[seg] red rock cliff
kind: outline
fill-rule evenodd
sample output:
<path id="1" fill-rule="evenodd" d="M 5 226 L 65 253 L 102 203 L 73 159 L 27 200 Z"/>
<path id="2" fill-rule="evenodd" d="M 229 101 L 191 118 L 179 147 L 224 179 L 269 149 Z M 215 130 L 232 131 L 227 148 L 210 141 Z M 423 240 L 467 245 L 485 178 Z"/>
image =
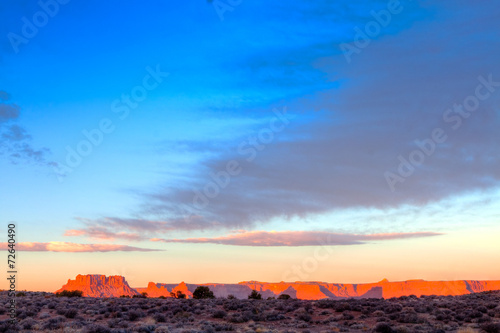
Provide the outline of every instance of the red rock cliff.
<path id="1" fill-rule="evenodd" d="M 124 277 L 120 276 L 110 276 L 108 277 L 104 275 L 77 275 L 74 280 L 70 280 L 60 289 L 55 292 L 59 292 L 65 290 L 79 290 L 83 292 L 83 296 L 88 297 L 118 297 L 123 295 L 131 296 L 140 294 L 137 291 L 129 286 Z"/>

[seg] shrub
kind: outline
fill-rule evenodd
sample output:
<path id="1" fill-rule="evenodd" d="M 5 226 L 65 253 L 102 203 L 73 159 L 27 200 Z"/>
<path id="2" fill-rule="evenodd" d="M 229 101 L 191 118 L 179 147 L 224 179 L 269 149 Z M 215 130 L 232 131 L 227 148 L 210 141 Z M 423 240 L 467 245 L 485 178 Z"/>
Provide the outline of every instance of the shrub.
<path id="1" fill-rule="evenodd" d="M 489 333 L 500 333 L 500 323 L 486 323 L 481 326 L 481 328 L 484 332 Z"/>
<path id="2" fill-rule="evenodd" d="M 129 321 L 134 321 L 143 316 L 143 313 L 139 311 L 133 311 L 133 310 L 128 312 Z"/>
<path id="3" fill-rule="evenodd" d="M 290 299 L 291 297 L 290 295 L 286 294 L 280 294 L 278 297 L 278 299 L 285 300 Z"/>
<path id="4" fill-rule="evenodd" d="M 349 311 L 351 310 L 351 307 L 349 303 L 345 302 L 341 302 L 340 304 L 339 302 L 335 308 L 336 312 L 340 312 Z"/>
<path id="5" fill-rule="evenodd" d="M 236 298 L 233 294 L 229 294 L 227 297 L 227 299 L 236 299 Z"/>
<path id="6" fill-rule="evenodd" d="M 180 299 L 185 299 L 186 297 L 186 295 L 179 290 L 179 291 L 175 292 L 177 293 L 172 292 L 170 293 L 171 297 L 177 298 Z"/>
<path id="7" fill-rule="evenodd" d="M 44 323 L 43 329 L 48 330 L 53 330 L 61 328 L 65 318 L 61 316 L 56 316 L 58 317 L 50 318 Z"/>
<path id="8" fill-rule="evenodd" d="M 20 326 L 16 324 L 12 324 L 9 320 L 5 320 L 0 322 L 0 332 L 12 333 L 16 333 L 20 331 Z"/>
<path id="9" fill-rule="evenodd" d="M 58 292 L 56 293 L 56 297 L 81 297 L 83 296 L 83 292 L 79 290 L 70 290 L 72 291 L 66 290 L 61 291 L 63 292 Z"/>
<path id="10" fill-rule="evenodd" d="M 262 298 L 261 294 L 256 291 L 257 290 L 252 290 L 252 292 L 248 295 L 248 299 L 258 299 L 258 300 L 262 299 Z"/>
<path id="11" fill-rule="evenodd" d="M 158 313 L 153 316 L 153 318 L 154 318 L 156 322 L 160 322 L 161 323 L 166 322 L 166 316 L 164 314 Z"/>
<path id="12" fill-rule="evenodd" d="M 403 307 L 399 304 L 392 304 L 388 306 L 387 305 L 384 309 L 384 311 L 386 314 L 390 314 L 402 311 L 403 309 Z"/>
<path id="13" fill-rule="evenodd" d="M 23 297 L 27 295 L 23 292 L 18 292 L 16 295 L 16 297 Z"/>
<path id="14" fill-rule="evenodd" d="M 247 322 L 251 319 L 249 315 L 247 314 L 234 313 L 228 320 L 233 323 L 240 323 Z"/>
<path id="15" fill-rule="evenodd" d="M 306 322 L 310 322 L 312 318 L 307 312 L 303 312 L 298 315 L 298 319 L 302 320 Z"/>
<path id="16" fill-rule="evenodd" d="M 87 326 L 84 332 L 87 333 L 109 333 L 112 331 L 108 328 L 100 325 L 94 324 L 90 324 L 92 325 Z"/>
<path id="17" fill-rule="evenodd" d="M 475 309 L 483 313 L 487 313 L 487 309 L 488 310 L 485 306 L 480 306 Z"/>
<path id="18" fill-rule="evenodd" d="M 64 307 L 59 307 L 56 309 L 56 313 L 59 315 L 64 315 L 66 313 L 67 309 Z"/>
<path id="19" fill-rule="evenodd" d="M 354 316 L 348 312 L 343 312 L 342 317 L 343 320 L 350 320 L 354 319 Z"/>
<path id="20" fill-rule="evenodd" d="M 64 316 L 67 318 L 75 318 L 75 317 L 78 313 L 78 311 L 76 309 L 72 308 L 65 311 Z"/>
<path id="21" fill-rule="evenodd" d="M 156 325 L 143 325 L 137 328 L 136 327 L 136 332 L 143 333 L 151 333 L 155 332 Z"/>
<path id="22" fill-rule="evenodd" d="M 215 318 L 220 318 L 218 319 L 226 317 L 227 313 L 225 311 L 221 310 L 217 310 L 213 313 L 212 317 Z"/>
<path id="23" fill-rule="evenodd" d="M 32 329 L 36 322 L 34 319 L 30 318 L 23 320 L 20 324 L 23 329 L 28 330 Z"/>
<path id="24" fill-rule="evenodd" d="M 220 323 L 222 324 L 217 323 L 213 326 L 216 332 L 217 331 L 234 331 L 234 327 L 230 324 L 226 323 Z"/>
<path id="25" fill-rule="evenodd" d="M 389 324 L 385 323 L 381 323 L 377 324 L 374 330 L 374 332 L 385 333 L 392 333 L 393 331 L 393 330 Z"/>
<path id="26" fill-rule="evenodd" d="M 193 298 L 198 299 L 214 299 L 215 297 L 212 291 L 210 291 L 209 287 L 205 286 L 198 286 L 193 293 Z"/>

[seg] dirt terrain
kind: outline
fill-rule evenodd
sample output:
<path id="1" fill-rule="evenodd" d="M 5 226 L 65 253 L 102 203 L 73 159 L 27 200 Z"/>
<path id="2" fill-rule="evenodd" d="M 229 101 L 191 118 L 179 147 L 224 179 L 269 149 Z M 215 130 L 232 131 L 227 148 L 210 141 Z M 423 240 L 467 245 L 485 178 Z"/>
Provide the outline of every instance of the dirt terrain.
<path id="1" fill-rule="evenodd" d="M 0 332 L 38 332 L 42 331 L 73 332 L 220 332 L 330 332 L 431 332 L 439 333 L 448 332 L 477 332 L 500 333 L 500 290 L 459 296 L 406 296 L 398 298 L 384 299 L 371 298 L 367 299 L 323 300 L 314 301 L 291 299 L 242 300 L 222 298 L 201 300 L 194 299 L 156 298 L 119 298 L 57 297 L 53 294 L 28 292 L 23 296 L 16 297 L 18 325 L 14 326 L 8 323 L 8 305 L 9 299 L 6 292 L 0 293 L 0 301 L 3 305 L 0 309 Z"/>

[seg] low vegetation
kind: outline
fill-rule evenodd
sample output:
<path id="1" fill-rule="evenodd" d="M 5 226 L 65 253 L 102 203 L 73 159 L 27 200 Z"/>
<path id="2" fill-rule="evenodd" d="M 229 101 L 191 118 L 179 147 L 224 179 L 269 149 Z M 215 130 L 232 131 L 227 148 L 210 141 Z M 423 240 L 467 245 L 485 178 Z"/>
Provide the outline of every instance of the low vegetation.
<path id="1" fill-rule="evenodd" d="M 215 297 L 212 291 L 210 291 L 209 287 L 203 286 L 198 286 L 193 293 L 193 298 L 196 299 L 214 299 Z"/>
<path id="2" fill-rule="evenodd" d="M 28 292 L 17 298 L 17 325 L 11 325 L 8 320 L 8 310 L 9 298 L 6 292 L 0 292 L 0 332 L 79 332 L 83 333 L 102 332 L 159 332 L 168 333 L 235 332 L 303 333 L 350 332 L 412 333 L 430 332 L 435 333 L 500 333 L 500 292 L 489 292 L 459 296 L 412 296 L 388 299 L 353 299 L 306 301 L 284 296 L 269 300 L 258 298 L 258 292 L 251 293 L 252 298 L 242 300 L 231 298 L 213 298 L 208 288 L 195 291 L 197 299 L 173 298 L 147 298 L 141 297 L 97 298 L 78 297 L 78 293 L 69 292 L 56 294 Z"/>
<path id="3" fill-rule="evenodd" d="M 83 296 L 83 292 L 79 290 L 75 290 L 67 291 L 69 290 L 65 290 L 63 291 L 55 293 L 56 297 L 81 297 Z"/>
<path id="4" fill-rule="evenodd" d="M 254 290 L 248 295 L 248 299 L 254 299 L 258 300 L 262 299 L 262 297 L 260 293 L 259 293 L 255 290 Z"/>

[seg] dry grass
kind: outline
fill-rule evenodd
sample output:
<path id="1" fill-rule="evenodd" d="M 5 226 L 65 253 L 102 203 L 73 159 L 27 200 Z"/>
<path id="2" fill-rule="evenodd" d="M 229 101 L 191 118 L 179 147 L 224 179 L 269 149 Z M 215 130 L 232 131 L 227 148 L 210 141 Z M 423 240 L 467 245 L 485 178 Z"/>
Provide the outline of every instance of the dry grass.
<path id="1" fill-rule="evenodd" d="M 463 327 L 465 328 L 461 328 L 456 332 L 459 333 L 475 333 L 480 332 L 470 327 Z"/>

